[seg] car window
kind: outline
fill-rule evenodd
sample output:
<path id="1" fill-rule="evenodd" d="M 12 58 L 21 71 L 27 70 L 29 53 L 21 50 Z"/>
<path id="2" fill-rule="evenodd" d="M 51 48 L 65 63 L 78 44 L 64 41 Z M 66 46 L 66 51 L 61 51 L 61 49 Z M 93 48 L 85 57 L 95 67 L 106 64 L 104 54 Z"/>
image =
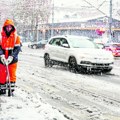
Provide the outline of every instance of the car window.
<path id="1" fill-rule="evenodd" d="M 70 47 L 67 40 L 65 38 L 61 38 L 60 43 L 61 43 L 61 47 L 64 47 L 69 48 Z M 65 45 L 66 43 L 66 47 Z"/>
<path id="2" fill-rule="evenodd" d="M 69 40 L 73 48 L 99 48 L 95 43 L 87 39 L 77 38 L 69 38 Z"/>
<path id="3" fill-rule="evenodd" d="M 55 38 L 53 39 L 48 43 L 55 46 L 60 46 L 61 45 L 60 42 L 60 38 Z"/>
<path id="4" fill-rule="evenodd" d="M 49 44 L 53 45 L 52 44 L 54 43 L 55 39 L 51 39 L 49 42 Z"/>
<path id="5" fill-rule="evenodd" d="M 60 39 L 57 39 L 55 42 L 56 47 L 57 46 L 61 46 Z"/>
<path id="6" fill-rule="evenodd" d="M 68 44 L 67 40 L 63 38 L 61 40 L 61 44 Z"/>

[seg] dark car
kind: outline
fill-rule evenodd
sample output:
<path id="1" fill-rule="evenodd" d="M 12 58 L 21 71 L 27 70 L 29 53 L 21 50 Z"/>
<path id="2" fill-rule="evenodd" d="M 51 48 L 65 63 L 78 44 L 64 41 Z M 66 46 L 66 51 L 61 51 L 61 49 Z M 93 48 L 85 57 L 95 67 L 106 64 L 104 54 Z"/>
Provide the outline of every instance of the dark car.
<path id="1" fill-rule="evenodd" d="M 112 52 L 113 56 L 116 57 L 120 57 L 120 43 L 108 43 L 110 44 L 106 44 L 104 45 L 104 49 L 105 49 Z"/>
<path id="2" fill-rule="evenodd" d="M 40 48 L 44 48 L 44 47 L 47 42 L 47 40 L 42 40 L 37 42 L 33 41 L 35 42 L 30 42 L 28 45 L 29 48 L 35 49 Z"/>

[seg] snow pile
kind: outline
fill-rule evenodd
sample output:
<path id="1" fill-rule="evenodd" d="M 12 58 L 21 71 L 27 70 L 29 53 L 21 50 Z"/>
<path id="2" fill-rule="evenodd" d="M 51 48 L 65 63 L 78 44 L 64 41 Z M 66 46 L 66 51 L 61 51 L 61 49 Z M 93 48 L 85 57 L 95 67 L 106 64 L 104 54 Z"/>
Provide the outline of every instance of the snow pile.
<path id="1" fill-rule="evenodd" d="M 0 96 L 0 120 L 66 120 L 62 114 L 57 110 L 53 108 L 52 107 L 52 106 L 44 102 L 39 95 L 35 94 L 36 95 L 33 95 L 24 91 L 19 88 L 17 88 L 15 92 L 15 96 L 13 97 L 4 96 Z"/>

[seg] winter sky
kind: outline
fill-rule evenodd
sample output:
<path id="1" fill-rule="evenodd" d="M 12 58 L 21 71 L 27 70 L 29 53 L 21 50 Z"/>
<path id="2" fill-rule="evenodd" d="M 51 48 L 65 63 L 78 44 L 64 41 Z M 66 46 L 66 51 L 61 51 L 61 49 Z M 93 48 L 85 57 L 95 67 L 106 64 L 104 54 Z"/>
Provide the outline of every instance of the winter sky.
<path id="1" fill-rule="evenodd" d="M 110 2 L 110 0 L 61 0 L 59 1 L 59 0 L 53 0 L 55 5 L 65 5 L 65 6 L 69 6 L 69 5 L 76 5 L 76 7 L 78 7 L 78 5 L 81 5 L 81 6 L 87 5 L 87 6 L 90 5 L 88 4 L 89 3 L 93 5 L 96 6 L 96 7 L 102 4 L 106 4 L 109 5 Z M 118 4 L 119 0 L 112 0 L 112 2 L 113 4 Z M 87 2 L 88 2 L 88 3 Z"/>
<path id="2" fill-rule="evenodd" d="M 53 0 L 54 2 L 54 6 L 58 6 L 72 8 L 77 8 L 75 7 L 79 8 L 83 7 L 82 8 L 92 7 L 98 9 L 104 13 L 108 15 L 109 15 L 110 9 L 110 0 L 59 0 L 61 1 L 57 0 Z M 112 10 L 113 15 L 115 18 L 119 18 L 119 14 L 118 16 L 117 11 L 118 10 L 120 5 L 120 1 L 118 0 L 112 0 L 112 8 L 113 12 Z"/>

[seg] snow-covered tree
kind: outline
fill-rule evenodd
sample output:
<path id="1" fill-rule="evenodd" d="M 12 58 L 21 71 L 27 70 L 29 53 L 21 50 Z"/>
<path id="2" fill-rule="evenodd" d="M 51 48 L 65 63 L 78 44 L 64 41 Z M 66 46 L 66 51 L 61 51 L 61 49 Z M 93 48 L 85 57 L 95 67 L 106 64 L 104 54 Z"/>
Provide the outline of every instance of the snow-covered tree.
<path id="1" fill-rule="evenodd" d="M 49 22 L 48 21 L 48 19 L 50 15 L 51 4 L 51 0 L 5 0 L 0 2 L 0 6 L 3 6 L 0 9 L 0 15 L 1 17 L 2 15 L 1 20 L 4 21 L 4 19 L 9 18 L 13 19 L 19 33 L 21 33 L 26 30 L 30 29 L 31 30 L 35 30 L 37 28 L 38 24 L 43 23 L 41 24 Z"/>

